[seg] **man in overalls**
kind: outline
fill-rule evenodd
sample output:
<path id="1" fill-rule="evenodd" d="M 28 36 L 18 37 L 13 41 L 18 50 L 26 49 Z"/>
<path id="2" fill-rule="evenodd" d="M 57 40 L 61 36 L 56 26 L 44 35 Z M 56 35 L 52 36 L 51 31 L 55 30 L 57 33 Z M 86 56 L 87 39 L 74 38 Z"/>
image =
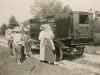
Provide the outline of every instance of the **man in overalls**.
<path id="1" fill-rule="evenodd" d="M 20 64 L 21 64 L 22 53 L 23 41 L 21 31 L 19 27 L 17 27 L 13 29 L 13 45 L 14 55 L 16 58 L 17 63 Z"/>

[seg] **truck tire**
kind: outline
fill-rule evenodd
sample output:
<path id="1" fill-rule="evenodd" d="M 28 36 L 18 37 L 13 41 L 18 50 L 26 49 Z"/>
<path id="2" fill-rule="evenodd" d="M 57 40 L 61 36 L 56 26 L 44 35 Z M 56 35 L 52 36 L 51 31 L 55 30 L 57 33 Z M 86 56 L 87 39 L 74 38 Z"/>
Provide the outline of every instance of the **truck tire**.
<path id="1" fill-rule="evenodd" d="M 60 45 L 57 43 L 55 43 L 56 55 L 56 60 L 59 61 L 62 59 L 63 55 L 62 49 Z"/>

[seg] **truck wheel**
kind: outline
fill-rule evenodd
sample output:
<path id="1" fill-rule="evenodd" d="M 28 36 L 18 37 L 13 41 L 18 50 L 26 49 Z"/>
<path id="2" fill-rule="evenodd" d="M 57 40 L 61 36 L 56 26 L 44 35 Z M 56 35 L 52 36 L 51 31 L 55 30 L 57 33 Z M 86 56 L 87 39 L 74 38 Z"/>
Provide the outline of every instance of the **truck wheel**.
<path id="1" fill-rule="evenodd" d="M 82 56 L 84 52 L 84 48 L 80 48 L 76 49 L 77 51 L 75 55 L 78 56 Z"/>
<path id="2" fill-rule="evenodd" d="M 58 61 L 62 59 L 63 55 L 62 49 L 60 45 L 56 43 L 55 42 L 56 54 L 56 60 Z"/>

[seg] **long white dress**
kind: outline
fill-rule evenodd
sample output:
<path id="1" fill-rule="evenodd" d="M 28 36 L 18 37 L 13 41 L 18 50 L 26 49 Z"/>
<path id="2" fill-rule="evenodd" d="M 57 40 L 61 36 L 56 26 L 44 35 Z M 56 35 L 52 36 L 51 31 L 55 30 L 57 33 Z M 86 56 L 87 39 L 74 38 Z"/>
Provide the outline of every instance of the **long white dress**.
<path id="1" fill-rule="evenodd" d="M 51 50 L 55 48 L 53 43 L 53 38 L 54 38 L 53 32 L 51 30 L 44 30 L 40 32 L 39 39 L 40 40 L 40 60 L 42 60 L 42 61 L 47 61 L 48 59 L 51 56 L 51 57 L 55 57 L 52 55 L 52 56 L 50 54 L 51 51 L 49 51 L 49 56 L 46 55 L 48 54 L 48 49 L 47 49 L 47 46 L 48 46 L 48 48 L 50 48 Z M 51 44 L 50 46 L 45 44 L 49 44 L 47 42 L 48 39 Z M 51 48 L 50 47 L 51 47 Z M 46 50 L 47 50 L 47 51 Z M 47 57 L 47 58 L 46 58 Z"/>
<path id="2" fill-rule="evenodd" d="M 44 39 L 45 33 L 45 31 L 43 31 L 45 30 L 41 31 L 39 35 L 40 45 L 40 60 L 44 61 L 45 49 L 45 45 L 44 47 L 45 43 Z"/>

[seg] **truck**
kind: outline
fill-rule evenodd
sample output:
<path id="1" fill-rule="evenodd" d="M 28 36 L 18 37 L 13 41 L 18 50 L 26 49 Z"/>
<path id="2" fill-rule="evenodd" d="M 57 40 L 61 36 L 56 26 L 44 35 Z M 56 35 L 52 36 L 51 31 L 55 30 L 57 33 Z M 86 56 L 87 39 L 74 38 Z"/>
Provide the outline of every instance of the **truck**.
<path id="1" fill-rule="evenodd" d="M 59 14 L 58 16 L 53 15 L 49 16 L 47 16 L 40 18 L 30 19 L 28 22 L 28 23 L 30 26 L 29 33 L 33 40 L 32 50 L 39 50 L 40 45 L 40 41 L 38 39 L 40 31 L 40 27 L 43 23 L 47 23 L 51 26 L 52 30 L 55 35 L 54 44 L 55 42 L 56 52 L 56 56 L 57 60 L 61 60 L 63 56 L 63 54 L 68 53 L 66 54 L 71 54 L 77 56 L 82 56 L 84 53 L 85 46 L 83 45 L 86 44 L 91 43 L 93 40 L 94 35 L 93 34 L 93 13 L 80 11 L 72 11 L 72 12 L 69 17 L 68 15 L 67 17 L 65 16 L 61 17 L 63 16 Z"/>

